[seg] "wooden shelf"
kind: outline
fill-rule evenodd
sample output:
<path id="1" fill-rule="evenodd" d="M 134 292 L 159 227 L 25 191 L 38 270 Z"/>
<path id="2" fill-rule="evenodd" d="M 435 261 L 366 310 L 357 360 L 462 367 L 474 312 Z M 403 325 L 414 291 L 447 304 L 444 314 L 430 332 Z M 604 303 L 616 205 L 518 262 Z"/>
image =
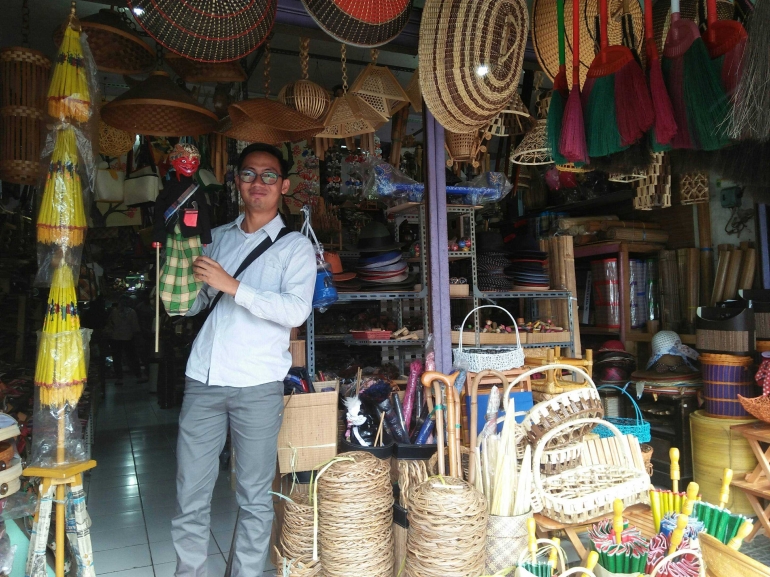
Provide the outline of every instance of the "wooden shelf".
<path id="1" fill-rule="evenodd" d="M 600 327 L 588 326 L 580 326 L 579 330 L 581 334 L 590 335 L 598 335 L 617 336 L 621 335 L 619 329 L 613 329 Z"/>
<path id="2" fill-rule="evenodd" d="M 593 243 L 574 247 L 575 259 L 616 254 L 621 252 L 646 254 L 655 253 L 664 248 L 664 244 L 658 244 L 642 242 L 618 241 L 604 241 L 606 242 Z"/>

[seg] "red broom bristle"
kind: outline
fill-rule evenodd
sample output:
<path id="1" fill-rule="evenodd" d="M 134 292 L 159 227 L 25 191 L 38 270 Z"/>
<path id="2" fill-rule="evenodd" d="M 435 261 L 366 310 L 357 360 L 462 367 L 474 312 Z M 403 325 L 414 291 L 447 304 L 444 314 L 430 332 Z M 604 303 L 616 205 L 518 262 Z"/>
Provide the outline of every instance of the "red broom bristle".
<path id="1" fill-rule="evenodd" d="M 668 80 L 668 89 L 674 115 L 675 122 L 677 126 L 677 132 L 670 142 L 674 149 L 693 149 L 694 145 L 690 135 L 686 104 L 684 98 L 684 56 L 678 56 L 669 60 L 669 67 L 667 76 Z"/>
<path id="2" fill-rule="evenodd" d="M 560 137 L 559 148 L 561 153 L 569 162 L 576 163 L 588 163 L 589 161 L 585 133 L 584 119 L 581 98 L 579 86 L 574 86 L 570 93 L 563 117 L 561 139 Z"/>
<path id="3" fill-rule="evenodd" d="M 648 60 L 649 66 L 649 86 L 655 114 L 654 131 L 655 129 L 655 138 L 660 145 L 668 145 L 677 133 L 677 124 L 674 115 L 672 103 L 666 88 L 663 76 L 661 63 L 659 58 Z"/>
<path id="4" fill-rule="evenodd" d="M 640 140 L 652 127 L 655 120 L 655 111 L 652 103 L 644 74 L 636 60 L 631 60 L 619 69 L 615 74 L 615 89 L 616 117 L 622 145 L 628 146 Z"/>
<path id="5" fill-rule="evenodd" d="M 569 86 L 567 82 L 566 69 L 566 65 L 560 65 L 557 75 L 554 79 L 553 86 L 553 90 L 561 92 L 563 96 L 567 97 L 569 90 Z"/>

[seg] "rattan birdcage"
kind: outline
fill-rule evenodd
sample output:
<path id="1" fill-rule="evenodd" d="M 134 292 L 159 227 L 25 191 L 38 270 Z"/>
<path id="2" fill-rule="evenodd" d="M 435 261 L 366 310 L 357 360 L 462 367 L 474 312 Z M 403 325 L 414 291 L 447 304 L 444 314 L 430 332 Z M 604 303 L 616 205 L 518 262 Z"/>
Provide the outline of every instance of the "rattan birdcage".
<path id="1" fill-rule="evenodd" d="M 139 36 L 123 18 L 120 13 L 110 9 L 103 9 L 95 14 L 81 18 L 80 23 L 99 71 L 119 74 L 138 74 L 151 69 L 156 60 L 155 51 L 146 43 Z M 63 37 L 63 29 L 58 27 L 54 34 L 54 41 L 58 47 Z"/>
<path id="2" fill-rule="evenodd" d="M 242 82 L 247 80 L 247 75 L 239 61 L 217 62 L 202 62 L 190 59 L 174 53 L 164 55 L 165 62 L 187 83 L 199 83 L 214 82 L 221 83 Z"/>
<path id="3" fill-rule="evenodd" d="M 387 67 L 368 64 L 355 80 L 350 90 L 366 102 L 386 119 L 401 107 L 405 102 L 409 102 L 409 97 L 393 74 Z"/>
<path id="4" fill-rule="evenodd" d="M 0 149 L 0 180 L 20 184 L 33 185 L 37 183 L 40 172 L 41 135 L 46 109 L 46 97 L 51 63 L 42 52 L 22 47 L 9 47 L 0 50 L 0 79 L 2 86 L 2 97 L 0 101 L 0 133 L 2 137 Z"/>
<path id="5" fill-rule="evenodd" d="M 315 120 L 323 118 L 330 106 L 330 98 L 328 93 L 324 88 L 312 81 L 305 79 L 300 79 L 289 83 L 282 88 L 278 94 L 278 100 L 285 105 L 298 111 L 306 116 Z"/>

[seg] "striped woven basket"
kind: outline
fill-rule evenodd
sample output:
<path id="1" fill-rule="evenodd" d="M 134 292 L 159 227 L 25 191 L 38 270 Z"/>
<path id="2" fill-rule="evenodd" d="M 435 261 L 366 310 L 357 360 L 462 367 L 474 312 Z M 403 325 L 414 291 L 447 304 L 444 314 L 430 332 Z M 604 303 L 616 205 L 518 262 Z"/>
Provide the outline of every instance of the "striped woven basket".
<path id="1" fill-rule="evenodd" d="M 703 353 L 700 357 L 704 389 L 703 393 L 706 413 L 712 417 L 737 418 L 752 418 L 751 414 L 746 411 L 740 402 L 738 395 L 745 397 L 754 397 L 758 393 L 752 377 L 753 358 L 732 355 L 712 354 Z"/>
<path id="2" fill-rule="evenodd" d="M 698 307 L 696 319 L 696 347 L 698 351 L 707 353 L 749 355 L 755 351 L 755 321 L 753 308 L 746 308 L 742 310 L 713 307 Z"/>

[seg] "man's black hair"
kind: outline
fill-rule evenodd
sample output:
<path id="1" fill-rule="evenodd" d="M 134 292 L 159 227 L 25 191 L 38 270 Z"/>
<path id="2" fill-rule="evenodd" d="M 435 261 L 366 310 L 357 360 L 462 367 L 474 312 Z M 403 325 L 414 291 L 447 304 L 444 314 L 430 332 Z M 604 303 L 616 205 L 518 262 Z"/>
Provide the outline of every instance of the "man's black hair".
<path id="1" fill-rule="evenodd" d="M 250 154 L 257 152 L 263 152 L 272 155 L 278 160 L 280 167 L 282 177 L 286 179 L 289 175 L 289 164 L 279 149 L 271 145 L 264 143 L 253 143 L 244 148 L 238 159 L 237 170 L 240 171 L 245 160 Z"/>

